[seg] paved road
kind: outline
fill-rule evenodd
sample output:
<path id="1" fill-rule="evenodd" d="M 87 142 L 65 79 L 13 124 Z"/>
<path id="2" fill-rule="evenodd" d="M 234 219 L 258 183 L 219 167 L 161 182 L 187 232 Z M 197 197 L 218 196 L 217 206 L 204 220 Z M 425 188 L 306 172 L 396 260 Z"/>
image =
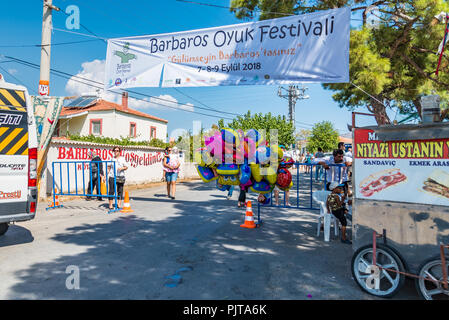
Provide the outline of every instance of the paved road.
<path id="1" fill-rule="evenodd" d="M 201 182 L 186 182 L 178 185 L 176 201 L 164 197 L 164 186 L 133 191 L 131 203 L 134 213 L 108 213 L 102 202 L 77 200 L 64 203 L 64 208 L 45 211 L 46 203 L 39 203 L 37 219 L 11 226 L 7 234 L 0 238 L 0 299 L 292 299 L 378 299 L 362 292 L 352 279 L 350 273 L 351 247 L 335 239 L 327 243 L 315 236 L 317 212 L 292 209 L 263 208 L 264 226 L 252 230 L 239 227 L 244 221 L 244 210 L 236 207 L 237 191 L 229 202 L 225 198 L 225 193 Z M 66 283 L 68 266 L 77 266 L 80 271 L 80 289 L 68 291 Z M 412 281 L 407 281 L 406 285 L 395 299 L 418 299 Z"/>

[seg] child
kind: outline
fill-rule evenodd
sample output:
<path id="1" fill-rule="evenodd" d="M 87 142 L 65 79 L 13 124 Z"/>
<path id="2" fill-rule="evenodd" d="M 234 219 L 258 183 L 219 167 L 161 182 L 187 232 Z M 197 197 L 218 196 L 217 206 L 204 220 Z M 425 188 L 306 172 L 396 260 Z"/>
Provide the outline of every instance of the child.
<path id="1" fill-rule="evenodd" d="M 346 231 L 347 221 L 345 215 L 348 211 L 345 206 L 345 199 L 346 197 L 344 193 L 344 185 L 334 181 L 330 183 L 329 188 L 332 192 L 328 197 L 326 204 L 328 212 L 330 212 L 341 222 L 342 228 L 342 237 L 341 242 L 347 244 L 351 244 L 352 242 L 346 238 Z"/>

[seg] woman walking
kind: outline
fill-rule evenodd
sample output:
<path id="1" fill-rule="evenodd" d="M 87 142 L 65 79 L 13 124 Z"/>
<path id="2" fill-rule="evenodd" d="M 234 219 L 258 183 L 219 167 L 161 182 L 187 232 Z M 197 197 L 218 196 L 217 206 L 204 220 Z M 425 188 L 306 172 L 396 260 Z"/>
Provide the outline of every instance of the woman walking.
<path id="1" fill-rule="evenodd" d="M 114 174 L 114 164 L 110 163 L 108 165 L 109 189 L 109 195 L 115 195 L 115 188 L 116 186 L 118 201 L 118 208 L 120 209 L 122 208 L 123 192 L 125 181 L 126 180 L 125 175 L 125 171 L 129 168 L 123 156 L 121 156 L 121 149 L 118 147 L 114 147 L 113 152 L 114 158 L 111 160 L 115 162 L 115 168 L 116 172 Z M 109 209 L 113 210 L 113 198 L 109 198 Z M 114 187 L 114 177 L 115 176 L 116 184 Z"/>
<path id="2" fill-rule="evenodd" d="M 168 153 L 169 157 L 168 156 L 169 161 L 163 161 L 163 169 L 165 173 L 165 179 L 167 183 L 167 197 L 168 197 L 174 200 L 175 199 L 176 185 L 176 181 L 178 176 L 180 164 L 179 158 L 177 154 L 177 147 L 173 148 L 174 153 L 172 154 L 172 147 L 168 147 L 164 150 Z"/>

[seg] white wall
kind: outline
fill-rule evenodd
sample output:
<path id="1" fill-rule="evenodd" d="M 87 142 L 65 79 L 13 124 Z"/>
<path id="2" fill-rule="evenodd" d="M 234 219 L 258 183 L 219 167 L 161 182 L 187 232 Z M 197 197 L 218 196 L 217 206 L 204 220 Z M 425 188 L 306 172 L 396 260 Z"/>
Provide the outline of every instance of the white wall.
<path id="1" fill-rule="evenodd" d="M 77 141 L 68 141 L 53 139 L 49 149 L 44 172 L 40 183 L 39 198 L 43 199 L 52 193 L 53 184 L 52 167 L 52 162 L 58 162 L 54 164 L 55 170 L 55 184 L 59 191 L 61 186 L 64 193 L 67 193 L 69 185 L 68 184 L 67 163 L 77 161 L 89 161 L 87 154 L 87 150 L 96 150 L 100 151 L 102 160 L 112 160 L 112 145 L 99 144 Z M 122 147 L 122 153 L 129 165 L 126 174 L 126 185 L 130 185 L 143 184 L 153 182 L 160 182 L 162 177 L 162 168 L 163 150 L 159 148 L 136 146 Z M 83 172 L 81 163 L 69 163 L 68 168 L 70 175 L 70 191 L 75 193 L 75 174 L 76 176 L 78 189 L 80 193 L 83 187 Z M 180 179 L 198 177 L 195 165 L 191 163 L 185 163 L 183 157 L 181 157 L 181 170 L 179 175 Z M 86 168 L 84 171 L 84 183 L 86 190 L 88 184 L 89 176 L 89 172 Z M 62 167 L 62 177 L 59 173 Z M 65 162 L 60 166 L 59 162 Z"/>
<path id="2" fill-rule="evenodd" d="M 108 137 L 120 139 L 120 136 L 124 137 L 128 137 L 130 130 L 130 123 L 132 122 L 136 123 L 136 138 L 132 141 L 150 141 L 151 126 L 156 127 L 156 138 L 160 139 L 165 142 L 167 137 L 167 123 L 141 117 L 134 115 L 112 110 L 105 111 L 90 111 L 87 115 L 66 119 L 60 119 L 60 136 L 66 136 L 67 123 L 70 134 L 76 134 L 86 136 L 90 134 L 90 121 L 96 119 L 102 119 L 102 137 Z"/>
<path id="3" fill-rule="evenodd" d="M 165 142 L 167 133 L 167 124 L 163 122 L 153 120 L 146 118 L 144 118 L 130 114 L 124 113 L 118 111 L 116 114 L 116 125 L 114 129 L 122 135 L 125 136 L 129 136 L 130 126 L 130 122 L 136 122 L 137 136 L 133 141 L 150 141 L 150 127 L 152 126 L 156 127 L 156 138 L 160 139 Z"/>

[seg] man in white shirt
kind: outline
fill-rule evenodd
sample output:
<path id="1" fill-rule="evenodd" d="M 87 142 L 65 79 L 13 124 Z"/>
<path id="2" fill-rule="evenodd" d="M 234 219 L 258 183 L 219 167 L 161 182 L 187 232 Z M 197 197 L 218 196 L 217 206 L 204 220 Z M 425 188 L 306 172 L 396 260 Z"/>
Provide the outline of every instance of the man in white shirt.
<path id="1" fill-rule="evenodd" d="M 346 151 L 345 156 L 351 158 L 351 159 L 353 158 L 352 149 L 353 148 L 349 147 L 347 153 Z"/>
<path id="2" fill-rule="evenodd" d="M 317 162 L 321 165 L 326 169 L 326 190 L 330 191 L 329 188 L 330 183 L 334 181 L 345 185 L 344 189 L 346 197 L 349 191 L 348 180 L 348 169 L 352 164 L 352 159 L 344 156 L 344 150 L 338 149 L 333 151 L 333 156 L 331 157 L 324 158 L 324 160 Z M 339 164 L 342 166 L 330 166 L 333 164 Z"/>

